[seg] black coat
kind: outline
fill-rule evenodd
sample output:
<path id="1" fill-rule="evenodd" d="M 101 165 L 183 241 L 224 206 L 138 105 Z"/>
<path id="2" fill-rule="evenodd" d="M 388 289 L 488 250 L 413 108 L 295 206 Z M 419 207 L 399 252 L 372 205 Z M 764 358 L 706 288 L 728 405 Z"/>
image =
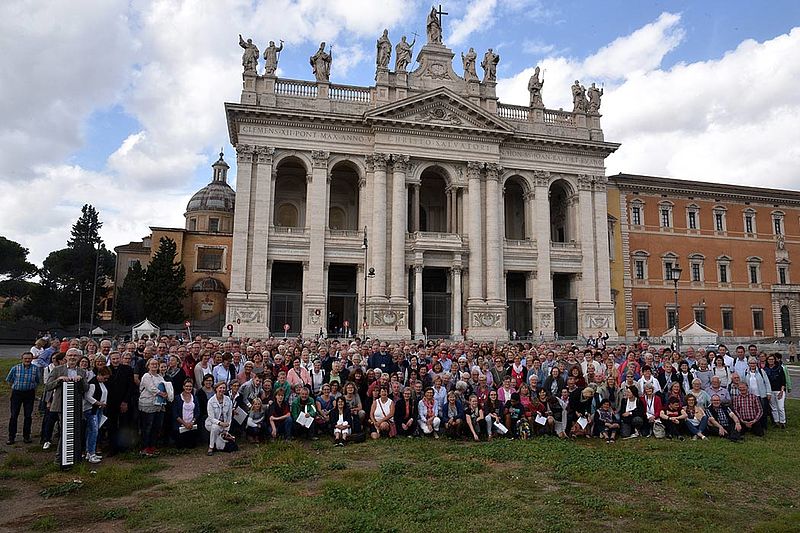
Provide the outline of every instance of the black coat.
<path id="1" fill-rule="evenodd" d="M 107 404 L 110 411 L 115 412 L 119 410 L 120 404 L 124 402 L 130 404 L 132 403 L 132 395 L 134 388 L 133 369 L 127 365 L 121 364 L 116 367 L 109 365 L 112 373 L 106 384 L 108 391 Z"/>

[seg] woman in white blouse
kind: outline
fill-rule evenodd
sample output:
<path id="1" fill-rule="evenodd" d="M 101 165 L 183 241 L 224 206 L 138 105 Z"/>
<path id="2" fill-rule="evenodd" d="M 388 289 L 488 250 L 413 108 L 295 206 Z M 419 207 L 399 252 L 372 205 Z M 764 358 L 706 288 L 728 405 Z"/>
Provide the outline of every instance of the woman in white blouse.
<path id="1" fill-rule="evenodd" d="M 208 400 L 207 409 L 207 417 L 205 422 L 205 426 L 210 435 L 209 446 L 207 455 L 213 455 L 215 449 L 224 450 L 227 440 L 231 439 L 228 433 L 231 424 L 233 405 L 231 399 L 226 394 L 227 385 L 223 382 L 219 382 L 214 386 L 215 394 Z"/>

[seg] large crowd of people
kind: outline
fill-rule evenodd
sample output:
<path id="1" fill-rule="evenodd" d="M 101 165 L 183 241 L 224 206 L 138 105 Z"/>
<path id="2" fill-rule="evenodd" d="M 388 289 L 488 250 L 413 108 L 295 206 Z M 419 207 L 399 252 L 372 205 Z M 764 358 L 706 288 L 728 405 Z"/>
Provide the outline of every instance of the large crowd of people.
<path id="1" fill-rule="evenodd" d="M 23 413 L 23 442 L 32 443 L 33 409 L 41 413 L 40 446 L 55 449 L 61 409 L 61 382 L 74 381 L 83 395 L 83 456 L 90 464 L 129 449 L 153 457 L 161 446 L 207 447 L 207 454 L 236 450 L 242 442 L 329 438 L 338 446 L 371 439 L 406 437 L 452 438 L 479 441 L 501 438 L 526 439 L 549 435 L 559 438 L 600 438 L 607 443 L 640 437 L 705 440 L 711 436 L 739 442 L 746 433 L 762 437 L 769 427 L 786 428 L 785 400 L 792 383 L 780 353 L 759 352 L 756 346 L 737 346 L 731 354 L 724 344 L 715 350 L 689 347 L 679 353 L 668 347 L 640 343 L 606 346 L 604 337 L 592 338 L 588 344 L 511 342 L 500 345 L 467 341 L 395 342 L 289 338 L 218 340 L 198 338 L 192 341 L 165 336 L 132 340 L 75 338 L 39 339 L 6 376 L 11 388 L 8 445 L 17 441 L 19 413 Z"/>

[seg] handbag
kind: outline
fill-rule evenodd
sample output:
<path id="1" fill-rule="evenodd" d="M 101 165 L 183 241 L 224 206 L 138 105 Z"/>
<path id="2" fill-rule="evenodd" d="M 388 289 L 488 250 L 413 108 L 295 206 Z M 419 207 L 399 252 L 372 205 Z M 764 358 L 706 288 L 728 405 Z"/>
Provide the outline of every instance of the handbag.
<path id="1" fill-rule="evenodd" d="M 654 437 L 658 439 L 664 438 L 666 435 L 666 431 L 662 421 L 660 420 L 656 420 L 653 425 L 652 432 Z"/>

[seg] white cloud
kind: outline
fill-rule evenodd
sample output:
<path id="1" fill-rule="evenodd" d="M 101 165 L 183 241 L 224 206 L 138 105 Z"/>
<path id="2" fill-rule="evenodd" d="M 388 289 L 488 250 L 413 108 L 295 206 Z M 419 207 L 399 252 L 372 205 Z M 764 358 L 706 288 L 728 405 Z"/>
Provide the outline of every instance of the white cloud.
<path id="1" fill-rule="evenodd" d="M 446 37 L 445 42 L 449 45 L 457 46 L 463 43 L 469 38 L 471 34 L 477 31 L 485 31 L 494 25 L 495 17 L 494 11 L 497 6 L 497 0 L 473 0 L 467 7 L 463 18 L 457 20 L 452 23 L 452 30 L 449 36 Z"/>
<path id="2" fill-rule="evenodd" d="M 552 53 L 556 49 L 555 45 L 542 42 L 541 40 L 531 39 L 524 39 L 522 46 L 523 52 L 534 55 L 546 55 Z"/>
<path id="3" fill-rule="evenodd" d="M 610 43 L 584 59 L 552 56 L 540 61 L 545 81 L 543 96 L 547 108 L 572 109 L 570 85 L 577 78 L 587 87 L 591 81 L 606 81 L 602 108 L 605 139 L 622 143 L 622 147 L 606 161 L 609 173 L 626 172 L 680 177 L 708 181 L 800 189 L 800 149 L 795 140 L 796 125 L 800 119 L 800 91 L 788 90 L 800 77 L 800 63 L 796 58 L 796 50 L 800 49 L 800 27 L 765 42 L 745 41 L 719 59 L 661 68 L 666 55 L 680 45 L 684 37 L 679 15 L 664 13 L 656 21 Z M 501 101 L 522 104 L 528 101 L 527 83 L 534 70 L 530 67 L 499 81 L 497 91 Z"/>

